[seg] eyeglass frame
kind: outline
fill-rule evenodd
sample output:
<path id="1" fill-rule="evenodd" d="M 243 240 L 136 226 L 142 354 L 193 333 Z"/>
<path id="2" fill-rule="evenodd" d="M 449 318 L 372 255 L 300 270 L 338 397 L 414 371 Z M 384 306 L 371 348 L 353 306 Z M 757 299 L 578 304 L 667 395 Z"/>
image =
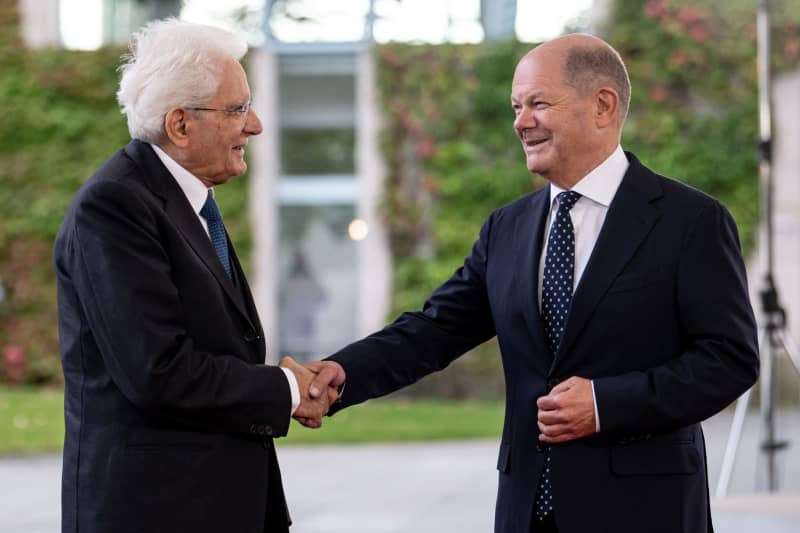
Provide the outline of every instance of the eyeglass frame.
<path id="1" fill-rule="evenodd" d="M 232 109 L 209 108 L 203 107 L 185 107 L 184 109 L 196 111 L 210 111 L 221 112 L 229 114 L 238 114 L 240 118 L 246 118 L 248 116 L 249 112 L 252 107 L 252 101 L 248 101 L 248 102 L 242 105 Z"/>

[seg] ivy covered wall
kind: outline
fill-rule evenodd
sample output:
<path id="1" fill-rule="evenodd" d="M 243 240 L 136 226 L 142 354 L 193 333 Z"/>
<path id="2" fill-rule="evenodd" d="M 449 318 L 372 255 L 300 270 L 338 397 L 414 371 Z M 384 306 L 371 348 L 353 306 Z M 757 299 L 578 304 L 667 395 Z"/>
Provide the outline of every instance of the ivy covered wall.
<path id="1" fill-rule="evenodd" d="M 390 230 L 395 269 L 392 318 L 399 311 L 419 308 L 427 295 L 462 263 L 487 215 L 493 209 L 543 185 L 541 179 L 528 173 L 512 127 L 513 115 L 509 103 L 510 82 L 516 62 L 532 45 L 517 43 L 453 46 L 382 45 L 375 48 L 383 116 L 382 148 L 387 170 L 383 212 Z M 0 377 L 4 353 L 10 348 L 23 350 L 26 362 L 25 379 L 34 383 L 59 381 L 54 277 L 50 258 L 52 241 L 75 190 L 109 156 L 128 141 L 127 129 L 114 100 L 120 49 L 79 52 L 59 50 L 27 51 L 21 44 L 16 0 L 0 0 L 0 281 L 6 294 L 0 305 Z M 606 37 L 625 57 L 633 82 L 632 110 L 623 135 L 623 145 L 659 172 L 682 179 L 720 198 L 734 213 L 747 250 L 751 248 L 759 207 L 755 143 L 757 134 L 754 1 L 730 0 L 724 12 L 715 10 L 716 0 L 618 0 L 613 5 Z M 423 384 L 418 390 L 461 396 L 480 390 L 490 395 L 502 387 L 495 344 L 491 342 L 456 364 L 456 368 Z M 799 0 L 774 2 L 779 12 L 774 19 L 774 66 L 779 70 L 797 68 L 800 55 Z M 220 204 L 241 256 L 247 262 L 249 243 L 245 178 L 237 178 L 220 190 Z"/>
<path id="2" fill-rule="evenodd" d="M 509 104 L 510 84 L 516 62 L 533 44 L 508 43 L 459 46 L 384 45 L 376 50 L 385 127 L 383 153 L 387 166 L 385 205 L 395 266 L 392 317 L 406 309 L 419 309 L 432 290 L 450 276 L 468 254 L 482 222 L 492 210 L 544 184 L 540 178 L 527 172 L 522 151 L 512 129 L 513 114 Z M 632 80 L 631 110 L 623 132 L 623 147 L 636 153 L 645 164 L 663 174 L 680 179 L 720 199 L 735 216 L 746 253 L 752 249 L 759 210 L 757 112 L 755 2 L 727 1 L 723 11 L 715 0 L 618 0 L 612 4 L 604 37 L 622 54 Z M 799 1 L 782 2 L 774 16 L 774 67 L 779 71 L 797 67 L 800 56 L 800 8 Z M 490 342 L 451 371 L 433 379 L 438 385 L 423 387 L 426 391 L 472 381 L 470 375 L 499 375 L 496 343 Z"/>
<path id="3" fill-rule="evenodd" d="M 49 383 L 62 380 L 58 351 L 55 280 L 51 257 L 52 244 L 70 201 L 81 184 L 109 157 L 130 140 L 125 120 L 115 101 L 118 78 L 117 69 L 123 49 L 109 48 L 88 52 L 56 49 L 31 51 L 24 48 L 21 41 L 17 0 L 0 0 L 0 282 L 5 296 L 0 303 L 0 381 L 4 374 L 4 360 L 23 356 L 25 381 Z M 246 189 L 244 178 L 236 178 L 220 191 L 219 200 L 226 224 L 245 260 L 249 256 L 248 219 L 244 210 Z"/>

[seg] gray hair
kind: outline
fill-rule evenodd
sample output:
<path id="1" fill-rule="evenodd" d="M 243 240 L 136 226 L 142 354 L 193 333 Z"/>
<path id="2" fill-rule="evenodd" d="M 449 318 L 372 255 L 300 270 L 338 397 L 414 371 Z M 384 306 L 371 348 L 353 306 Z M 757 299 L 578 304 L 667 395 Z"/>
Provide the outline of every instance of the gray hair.
<path id="1" fill-rule="evenodd" d="M 607 45 L 590 47 L 584 46 L 575 46 L 568 49 L 565 55 L 563 65 L 564 82 L 584 94 L 606 84 L 612 86 L 619 95 L 620 103 L 620 119 L 624 121 L 628 111 L 630 101 L 631 85 L 627 70 L 618 52 L 611 47 Z"/>
<path id="2" fill-rule="evenodd" d="M 220 84 L 223 61 L 227 59 L 240 60 L 247 51 L 247 44 L 236 36 L 222 29 L 180 21 L 174 18 L 150 22 L 132 36 L 128 54 L 123 55 L 124 62 L 120 67 L 121 77 L 117 97 L 122 113 L 127 116 L 128 128 L 132 138 L 152 143 L 158 143 L 164 136 L 164 120 L 167 112 L 174 107 L 203 107 L 216 93 Z"/>

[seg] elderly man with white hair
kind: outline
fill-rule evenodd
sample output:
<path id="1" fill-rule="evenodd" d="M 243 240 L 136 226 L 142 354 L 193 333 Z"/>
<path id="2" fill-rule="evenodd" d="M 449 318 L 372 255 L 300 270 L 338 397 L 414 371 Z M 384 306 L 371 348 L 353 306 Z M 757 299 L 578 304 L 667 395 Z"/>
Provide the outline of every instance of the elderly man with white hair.
<path id="1" fill-rule="evenodd" d="M 286 532 L 290 523 L 272 438 L 286 435 L 291 417 L 318 420 L 337 396 L 333 388 L 319 400 L 310 400 L 308 389 L 314 374 L 289 362 L 291 369 L 265 365 L 265 338 L 244 273 L 227 235 L 215 198 L 215 187 L 245 172 L 244 152 L 250 136 L 262 132 L 240 61 L 248 46 L 228 31 L 171 20 L 153 22 L 134 36 L 122 72 L 118 98 L 133 140 L 109 159 L 78 191 L 53 248 L 58 281 L 58 313 L 65 386 L 65 436 L 62 489 L 62 532 Z"/>

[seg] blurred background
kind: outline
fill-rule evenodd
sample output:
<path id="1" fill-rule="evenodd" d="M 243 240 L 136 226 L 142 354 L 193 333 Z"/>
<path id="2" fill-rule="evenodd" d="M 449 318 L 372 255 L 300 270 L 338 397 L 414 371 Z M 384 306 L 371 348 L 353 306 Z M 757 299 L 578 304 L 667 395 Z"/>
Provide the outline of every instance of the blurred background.
<path id="1" fill-rule="evenodd" d="M 50 258 L 53 239 L 74 192 L 130 136 L 115 100 L 119 61 L 130 35 L 149 20 L 171 16 L 223 27 L 245 35 L 252 48 L 244 61 L 264 132 L 249 143 L 249 173 L 220 189 L 217 199 L 248 274 L 267 334 L 270 363 L 287 354 L 301 360 L 318 359 L 385 324 L 403 310 L 420 308 L 426 296 L 462 264 L 485 217 L 494 209 L 544 184 L 528 172 L 511 126 L 510 83 L 516 61 L 537 42 L 573 31 L 591 32 L 608 40 L 624 56 L 633 84 L 631 111 L 623 135 L 623 145 L 656 171 L 685 181 L 720 199 L 736 218 L 748 264 L 754 306 L 758 312 L 764 261 L 757 141 L 758 133 L 756 0 L 282 0 L 0 0 L 0 455 L 15 456 L 59 451 L 63 435 L 54 275 Z M 390 398 L 337 416 L 320 433 L 293 429 L 285 444 L 496 438 L 502 422 L 503 383 L 497 344 L 492 340 L 458 360 L 448 370 Z M 789 318 L 788 335 L 800 333 L 800 0 L 773 0 L 772 9 L 776 279 Z M 776 358 L 778 432 L 800 438 L 800 378 L 786 357 Z M 742 493 L 765 489 L 758 448 L 759 417 L 748 416 L 741 455 L 750 458 L 735 471 L 733 490 Z M 730 420 L 729 411 L 708 425 L 710 468 L 718 470 Z M 800 491 L 800 461 L 796 445 L 781 453 L 781 489 Z M 491 512 L 493 495 L 483 506 Z"/>

